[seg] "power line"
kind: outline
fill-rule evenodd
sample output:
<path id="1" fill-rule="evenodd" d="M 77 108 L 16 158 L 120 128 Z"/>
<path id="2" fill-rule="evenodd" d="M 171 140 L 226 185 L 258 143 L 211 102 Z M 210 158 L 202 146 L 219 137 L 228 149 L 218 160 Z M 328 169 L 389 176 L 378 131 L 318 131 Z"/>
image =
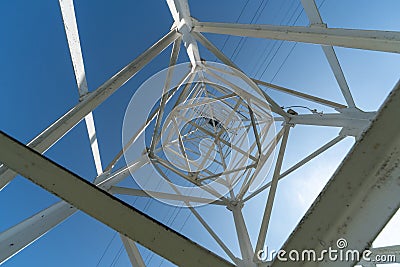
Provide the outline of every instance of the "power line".
<path id="1" fill-rule="evenodd" d="M 100 263 L 105 255 L 111 244 L 115 238 L 117 234 L 117 232 L 115 232 L 111 239 L 108 243 L 108 244 L 105 249 L 97 264 L 96 263 L 96 267 L 98 267 Z"/>
<path id="2" fill-rule="evenodd" d="M 295 43 L 294 44 L 290 50 L 288 54 L 283 61 L 276 72 L 271 80 L 272 83 L 279 72 L 280 72 L 284 64 L 285 64 L 289 57 L 292 53 L 297 44 L 297 42 Z M 323 0 L 319 6 L 318 7 L 319 11 L 321 9 L 326 0 Z M 296 22 L 299 18 L 301 14 L 301 12 L 298 17 L 296 19 L 295 24 Z"/>
<path id="3" fill-rule="evenodd" d="M 235 23 L 239 23 L 238 22 L 242 15 L 250 0 L 247 0 L 243 7 L 242 8 L 242 9 L 238 17 L 235 22 Z M 231 35 L 228 35 L 224 42 L 223 47 L 222 45 L 221 51 L 223 51 L 223 49 L 224 49 L 226 45 L 228 40 L 230 39 Z M 217 56 L 215 60 L 219 59 L 217 58 Z"/>

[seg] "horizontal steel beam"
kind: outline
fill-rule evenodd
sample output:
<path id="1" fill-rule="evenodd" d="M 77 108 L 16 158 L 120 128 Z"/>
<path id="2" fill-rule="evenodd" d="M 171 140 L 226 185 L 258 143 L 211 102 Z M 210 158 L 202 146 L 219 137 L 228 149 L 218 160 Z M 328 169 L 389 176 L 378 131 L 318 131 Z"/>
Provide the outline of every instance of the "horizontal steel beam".
<path id="1" fill-rule="evenodd" d="M 350 135 L 359 138 L 362 133 L 366 130 L 375 116 L 377 112 L 363 112 L 359 110 L 355 109 L 342 109 L 340 113 L 314 114 L 306 114 L 294 115 L 290 117 L 289 123 L 304 125 L 326 126 L 337 127 L 344 127 L 346 135 Z"/>
<path id="2" fill-rule="evenodd" d="M 259 80 L 253 78 L 252 80 L 257 84 L 260 85 L 270 88 L 274 90 L 282 92 L 310 101 L 331 107 L 337 109 L 342 109 L 347 107 L 348 106 L 342 104 L 331 101 L 307 94 L 297 91 L 281 86 L 269 83 Z"/>
<path id="3" fill-rule="evenodd" d="M 370 127 L 356 143 L 339 167 L 335 173 L 284 245 L 282 249 L 286 251 L 296 250 L 301 252 L 306 249 L 314 249 L 319 256 L 321 251 L 328 248 L 337 249 L 336 242 L 339 238 L 345 238 L 349 247 L 345 248 L 361 252 L 370 247 L 377 236 L 400 207 L 400 124 L 396 123 L 400 114 L 400 80 L 380 109 Z M 328 261 L 326 256 L 324 261 L 305 263 L 301 266 L 353 266 L 358 262 L 348 261 Z M 272 266 L 300 266 L 299 262 L 282 262 L 275 260 Z"/>
<path id="4" fill-rule="evenodd" d="M 22 144 L 1 132 L 0 135 L 0 160 L 15 171 L 52 193 L 62 198 L 69 203 L 124 235 L 174 263 L 180 266 L 234 266 L 232 264 L 150 217 L 116 198 L 87 181 L 74 174 L 28 147 Z"/>
<path id="5" fill-rule="evenodd" d="M 333 28 L 315 27 L 291 26 L 262 25 L 250 24 L 217 23 L 211 22 L 200 22 L 194 21 L 194 31 L 220 34 L 224 34 L 247 37 L 261 38 L 299 42 L 353 48 L 368 50 L 388 52 L 400 53 L 400 32 L 388 31 L 349 29 Z"/>

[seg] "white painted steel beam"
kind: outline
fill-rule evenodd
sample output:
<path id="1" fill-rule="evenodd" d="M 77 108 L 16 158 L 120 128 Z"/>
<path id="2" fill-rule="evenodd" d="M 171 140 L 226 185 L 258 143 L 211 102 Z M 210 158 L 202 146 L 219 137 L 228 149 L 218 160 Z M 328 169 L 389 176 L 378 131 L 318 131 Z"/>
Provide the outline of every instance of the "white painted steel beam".
<path id="1" fill-rule="evenodd" d="M 311 95 L 281 86 L 275 84 L 269 83 L 259 80 L 253 78 L 252 80 L 257 84 L 260 85 L 270 88 L 274 90 L 286 93 L 300 98 L 320 104 L 337 109 L 343 109 L 347 107 L 345 105 L 331 101 L 324 99 Z"/>
<path id="2" fill-rule="evenodd" d="M 48 149 L 84 118 L 89 113 L 104 101 L 129 80 L 149 62 L 166 48 L 171 43 L 181 35 L 174 29 L 171 31 L 143 53 L 94 91 L 88 94 L 83 100 L 45 130 L 26 145 L 40 153 L 44 153 Z M 3 165 L 0 169 L 0 189 L 4 188 L 17 174 Z"/>
<path id="3" fill-rule="evenodd" d="M 104 223 L 132 240 L 136 240 L 137 242 L 163 257 L 180 266 L 232 266 L 234 265 L 176 232 L 116 198 L 46 158 L 3 133 L 0 133 L 0 145 L 2 149 L 0 152 L 0 160 L 8 166 L 30 180 L 67 201 L 72 205 L 80 209 L 89 215 Z"/>
<path id="4" fill-rule="evenodd" d="M 159 140 L 161 132 L 160 127 L 163 116 L 169 95 L 168 93 L 170 89 L 170 85 L 172 77 L 174 70 L 174 66 L 176 64 L 179 54 L 182 38 L 179 38 L 174 41 L 171 53 L 169 67 L 167 73 L 167 77 L 166 77 L 162 94 L 163 94 L 160 103 L 157 114 L 156 122 L 154 128 L 150 147 L 150 151 L 154 151 L 155 145 Z M 187 80 L 187 74 L 183 80 L 179 84 L 179 86 Z"/>
<path id="5" fill-rule="evenodd" d="M 175 22 L 174 23 L 179 31 L 182 35 L 182 39 L 191 63 L 194 68 L 201 60 L 197 43 L 195 39 L 191 34 L 192 28 L 193 28 L 192 21 L 188 4 L 187 0 L 167 0 L 167 3 L 173 18 Z"/>
<path id="6" fill-rule="evenodd" d="M 80 98 L 81 99 L 88 93 L 88 89 L 81 47 L 75 13 L 74 9 L 73 0 L 59 0 L 59 3 L 62 15 L 67 39 L 77 85 Z M 91 111 L 89 114 L 85 116 L 85 121 L 95 165 L 97 174 L 101 174 L 103 170 L 100 155 L 94 122 L 93 115 Z"/>
<path id="7" fill-rule="evenodd" d="M 219 34 L 223 34 L 247 37 L 261 38 L 299 42 L 306 43 L 327 45 L 361 49 L 386 52 L 400 53 L 400 32 L 390 31 L 366 30 L 333 28 L 290 26 L 265 25 L 247 24 L 220 23 L 208 22 L 201 22 L 193 21 L 194 26 L 193 30 L 199 32 L 205 32 Z"/>
<path id="8" fill-rule="evenodd" d="M 238 203 L 237 205 L 232 205 L 227 207 L 232 211 L 232 213 L 236 230 L 239 246 L 241 252 L 242 258 L 243 263 L 248 267 L 255 266 L 253 263 L 253 248 L 251 243 L 250 238 L 244 218 L 242 212 L 242 203 Z"/>
<path id="9" fill-rule="evenodd" d="M 347 136 L 339 135 L 319 148 L 297 163 L 279 175 L 279 180 L 282 179 L 305 164 L 324 152 L 328 149 L 342 140 Z M 243 202 L 246 202 L 266 189 L 271 186 L 272 181 L 271 181 L 262 186 L 243 199 Z"/>
<path id="10" fill-rule="evenodd" d="M 33 242 L 55 227 L 60 223 L 68 218 L 78 210 L 66 202 L 60 201 L 34 215 L 29 218 L 6 230 L 0 234 L 0 265 Z M 95 180 L 95 184 L 104 190 L 108 190 L 113 185 L 118 183 L 130 175 L 130 172 L 133 172 L 141 167 L 148 162 L 146 157 L 140 157 L 137 161 L 112 173 L 99 175 Z"/>
<path id="11" fill-rule="evenodd" d="M 345 238 L 348 244 L 347 249 L 357 250 L 361 252 L 365 249 L 369 248 L 377 236 L 400 207 L 400 124 L 396 123 L 400 114 L 400 80 L 387 99 L 381 107 L 370 127 L 356 143 L 339 167 L 335 173 L 284 245 L 282 249 L 289 251 L 294 249 L 300 251 L 304 249 L 313 249 L 318 253 L 330 246 L 335 248 L 336 241 L 340 238 Z M 323 261 L 306 263 L 302 266 L 353 266 L 357 262 L 334 261 Z M 285 262 L 275 261 L 272 266 L 298 266 L 299 262 Z"/>
<path id="12" fill-rule="evenodd" d="M 223 63 L 238 70 L 240 70 L 240 68 L 229 58 L 220 50 L 212 43 L 202 34 L 199 32 L 193 31 L 192 34 L 200 43 L 217 57 Z"/>
<path id="13" fill-rule="evenodd" d="M 242 72 L 243 71 L 221 51 L 215 46 L 205 37 L 201 33 L 197 32 L 192 32 L 193 36 L 205 47 L 211 52 L 219 59 L 225 64 L 229 66 L 238 70 L 240 75 L 242 79 L 258 92 L 262 94 L 267 100 L 270 104 L 273 111 L 282 116 L 286 118 L 287 114 L 277 105 L 273 99 L 260 88 L 255 83 L 255 82 Z M 224 71 L 214 67 L 210 65 L 207 66 L 210 68 L 222 72 Z"/>
<path id="14" fill-rule="evenodd" d="M 355 108 L 355 103 L 346 80 L 343 72 L 335 52 L 333 46 L 322 46 L 323 51 L 333 72 L 339 86 L 346 101 L 347 105 L 351 108 Z M 326 27 L 326 24 L 324 24 L 314 0 L 301 0 L 301 2 L 309 20 L 311 25 L 309 26 L 322 27 Z"/>
<path id="15" fill-rule="evenodd" d="M 134 241 L 131 240 L 125 236 L 121 234 L 120 233 L 120 237 L 123 243 L 125 249 L 128 255 L 132 267 L 146 267 L 142 257 Z"/>
<path id="16" fill-rule="evenodd" d="M 341 109 L 346 108 L 346 106 L 338 103 L 307 94 L 290 89 L 280 86 L 262 81 L 253 78 L 252 80 L 255 84 L 265 86 L 272 89 L 286 93 L 292 95 L 311 101 L 328 106 L 333 108 L 337 108 Z M 222 62 L 227 65 L 241 71 L 239 67 L 232 61 L 221 51 L 202 34 L 198 32 L 192 32 L 192 34 L 200 43 L 217 57 Z"/>
<path id="17" fill-rule="evenodd" d="M 69 217 L 77 211 L 77 209 L 71 205 L 63 201 L 57 203 L 32 216 L 24 221 L 8 229 L 0 234 L 0 264 L 2 264 L 10 258 L 42 236 L 50 230 Z"/>
<path id="18" fill-rule="evenodd" d="M 59 0 L 59 3 L 62 16 L 68 44 L 73 67 L 76 80 L 80 97 L 81 97 L 88 93 L 88 88 L 84 66 L 83 58 L 81 48 L 80 40 L 76 21 L 76 17 L 74 7 L 73 0 Z"/>
<path id="19" fill-rule="evenodd" d="M 284 155 L 289 135 L 290 125 L 286 124 L 284 127 L 284 131 L 277 159 L 269 192 L 263 215 L 256 246 L 253 258 L 254 261 L 257 261 L 257 252 L 263 249 L 265 242 L 272 212 L 273 205 L 277 188 Z"/>
<path id="20" fill-rule="evenodd" d="M 338 127 L 344 127 L 346 135 L 354 136 L 358 138 L 368 127 L 375 116 L 377 112 L 363 112 L 359 110 L 355 109 L 341 109 L 342 113 L 313 114 L 306 114 L 294 115 L 289 118 L 289 123 L 305 125 L 325 126 Z"/>

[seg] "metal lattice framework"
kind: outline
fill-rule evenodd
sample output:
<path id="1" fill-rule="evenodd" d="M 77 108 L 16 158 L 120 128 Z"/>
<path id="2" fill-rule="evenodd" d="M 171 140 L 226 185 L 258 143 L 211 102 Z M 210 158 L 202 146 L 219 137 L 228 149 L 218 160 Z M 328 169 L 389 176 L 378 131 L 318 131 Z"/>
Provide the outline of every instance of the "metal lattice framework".
<path id="1" fill-rule="evenodd" d="M 328 28 L 321 18 L 314 0 L 300 0 L 310 22 L 310 27 L 199 22 L 191 17 L 187 0 L 166 0 L 174 21 L 172 30 L 142 54 L 94 91 L 88 91 L 78 32 L 72 0 L 59 0 L 80 98 L 79 103 L 25 146 L 2 132 L 0 136 L 0 162 L 4 163 L 0 170 L 0 185 L 3 189 L 18 173 L 64 199 L 0 234 L 0 262 L 5 261 L 79 210 L 83 211 L 119 232 L 132 266 L 145 266 L 136 242 L 179 266 L 271 266 L 281 266 L 283 262 L 261 262 L 256 255 L 264 247 L 279 181 L 347 137 L 354 137 L 357 142 L 283 247 L 286 251 L 312 249 L 318 252 L 332 245 L 339 238 L 345 235 L 352 248 L 361 252 L 370 247 L 372 242 L 400 206 L 399 182 L 400 170 L 400 125 L 395 123 L 400 112 L 400 84 L 396 85 L 391 94 L 378 112 L 365 112 L 357 108 L 334 50 L 335 46 L 396 53 L 400 53 L 400 32 Z M 332 70 L 346 103 L 342 104 L 249 77 L 201 33 L 210 33 L 320 44 Z M 169 67 L 176 65 L 181 46 L 185 47 L 190 63 L 186 80 L 198 74 L 199 80 L 183 85 L 172 85 L 168 74 L 165 83 L 176 89 L 164 92 L 154 110 L 110 163 L 104 169 L 101 163 L 92 111 L 171 44 L 172 48 Z M 150 197 L 183 203 L 194 215 L 224 252 L 223 256 L 213 253 L 115 197 L 111 194 Z M 41 155 L 83 119 L 85 120 L 97 173 L 93 183 L 89 183 Z M 340 127 L 340 134 L 285 171 L 281 170 L 290 131 L 296 125 Z M 131 174 L 150 165 L 166 180 L 180 180 L 206 191 L 204 196 L 196 196 L 184 193 L 172 185 L 171 192 L 153 191 L 116 186 Z M 196 209 L 196 204 L 227 206 L 232 214 L 241 255 L 234 254 Z M 265 190 L 269 190 L 256 244 L 251 242 L 242 210 L 244 205 Z M 304 114 L 291 109 L 285 110 L 266 92 L 265 87 L 331 108 L 333 112 Z M 141 156 L 120 169 L 114 167 L 123 157 L 124 152 L 142 135 L 149 135 Z M 248 190 L 256 180 L 267 161 L 272 161 L 276 147 L 277 151 L 272 177 L 256 190 Z M 198 43 L 212 52 L 227 68 L 208 62 L 200 57 Z M 251 143 L 245 151 L 231 139 L 229 135 L 236 135 L 239 141 L 241 126 L 244 133 L 251 135 Z M 352 266 L 358 262 L 333 262 L 326 261 L 302 263 L 307 266 L 327 265 Z M 227 159 L 235 152 L 250 160 L 237 160 L 233 169 L 226 173 Z M 399 246 L 371 249 L 374 254 L 399 254 Z M 223 194 L 214 191 L 210 181 L 216 181 L 228 190 Z M 243 86 L 229 80 L 228 75 L 241 80 L 254 93 L 249 93 Z M 204 151 L 196 150 L 204 139 L 212 140 L 204 145 Z M 276 127 L 276 133 L 267 143 L 269 130 Z M 244 125 L 236 124 L 235 116 L 239 116 Z M 177 107 L 175 114 L 170 112 L 169 106 Z M 205 154 L 202 161 L 195 162 L 194 159 Z M 374 266 L 369 262 L 361 262 L 362 266 Z M 176 165 L 170 164 L 169 152 Z M 284 264 L 297 266 L 294 261 Z M 368 216 L 371 210 L 375 211 L 374 216 Z M 181 130 L 172 131 L 175 126 Z"/>

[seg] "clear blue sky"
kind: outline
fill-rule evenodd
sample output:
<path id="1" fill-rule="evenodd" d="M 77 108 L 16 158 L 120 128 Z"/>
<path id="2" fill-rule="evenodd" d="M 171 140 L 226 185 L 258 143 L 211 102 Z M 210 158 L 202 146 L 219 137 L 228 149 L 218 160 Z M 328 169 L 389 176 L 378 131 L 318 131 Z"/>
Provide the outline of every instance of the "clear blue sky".
<path id="1" fill-rule="evenodd" d="M 58 1 L 1 1 L 0 6 L 0 77 L 1 95 L 0 99 L 1 129 L 24 143 L 28 142 L 77 103 L 78 96 Z M 74 1 L 89 89 L 94 90 L 120 69 L 168 32 L 173 21 L 165 1 L 102 1 Z M 250 76 L 344 103 L 342 96 L 319 46 L 263 40 L 207 35 L 211 40 L 239 65 Z M 124 251 L 118 256 L 121 243 L 112 230 L 86 215 L 79 212 L 4 264 L 4 266 L 94 266 L 127 266 L 128 258 Z M 313 162 L 289 177 L 279 189 L 277 206 L 273 214 L 269 243 L 273 247 L 279 247 L 304 213 L 353 143 L 349 138 Z M 372 111 L 378 108 L 399 77 L 400 55 L 341 48 L 335 48 L 357 105 L 365 111 Z M 299 0 L 207 1 L 189 1 L 192 16 L 201 21 L 308 25 Z M 400 31 L 400 2 L 396 0 L 326 0 L 320 1 L 322 18 L 331 27 L 389 30 Z M 167 66 L 170 50 L 167 49 L 98 108 L 94 112 L 97 134 L 103 165 L 107 164 L 121 148 L 121 132 L 123 116 L 130 98 L 143 81 Z M 58 199 L 22 177 L 18 177 L 0 193 L 0 232 L 58 201 Z M 91 181 L 96 173 L 84 124 L 80 123 L 44 155 Z M 135 205 L 220 254 L 220 249 L 202 229 L 193 216 L 188 218 L 189 210 L 172 208 L 158 202 L 142 199 L 136 201 Z M 289 156 L 285 159 L 283 169 L 287 168 L 337 134 L 338 130 L 297 126 L 289 138 Z M 231 221 L 219 223 L 218 215 L 227 213 L 223 207 L 216 211 L 205 207 L 198 210 L 211 219 L 214 228 L 238 255 L 238 250 Z M 256 237 L 265 193 L 246 206 L 244 210 L 252 239 Z M 159 266 L 162 259 L 141 248 L 149 266 Z M 301 102 L 270 92 L 285 105 L 293 105 Z M 201 56 L 210 62 L 216 58 L 201 48 Z M 188 61 L 185 53 L 181 53 L 180 62 Z M 111 239 L 111 245 L 99 262 Z M 131 204 L 135 198 L 124 198 Z M 284 208 L 287 212 L 279 213 L 278 208 Z M 162 266 L 170 266 L 165 261 Z"/>

